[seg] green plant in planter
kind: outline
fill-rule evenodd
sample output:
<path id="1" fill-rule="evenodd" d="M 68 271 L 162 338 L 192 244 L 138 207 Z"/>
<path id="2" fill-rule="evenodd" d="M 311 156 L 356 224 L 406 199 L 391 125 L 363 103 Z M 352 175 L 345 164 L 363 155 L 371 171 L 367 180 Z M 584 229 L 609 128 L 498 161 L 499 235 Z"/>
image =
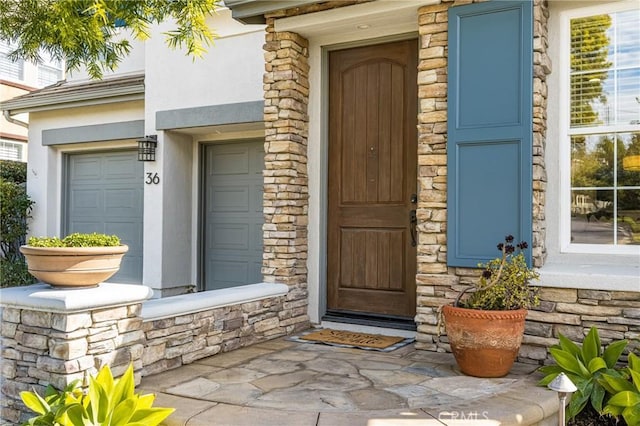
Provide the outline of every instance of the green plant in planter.
<path id="1" fill-rule="evenodd" d="M 628 367 L 622 371 L 627 377 L 623 378 L 605 373 L 597 380 L 611 396 L 607 401 L 602 413 L 617 416 L 622 416 L 628 425 L 640 425 L 640 357 L 631 352 L 628 357 Z"/>
<path id="2" fill-rule="evenodd" d="M 563 373 L 575 384 L 578 389 L 567 406 L 567 416 L 570 420 L 583 410 L 588 402 L 598 413 L 603 414 L 603 403 L 607 392 L 600 379 L 605 375 L 618 379 L 625 379 L 624 375 L 615 366 L 629 341 L 623 340 L 612 342 L 603 351 L 597 329 L 593 326 L 583 341 L 582 346 L 576 344 L 561 334 L 559 336 L 559 344 L 550 348 L 549 351 L 557 365 L 542 366 L 539 370 L 546 375 L 538 384 L 546 387 L 558 374 Z"/>
<path id="3" fill-rule="evenodd" d="M 58 237 L 30 237 L 27 242 L 29 246 L 36 247 L 104 247 L 117 246 L 121 245 L 120 239 L 115 235 L 110 235 L 95 233 L 86 234 L 80 233 L 73 233 L 61 239 Z"/>
<path id="4" fill-rule="evenodd" d="M 528 284 L 539 277 L 538 273 L 528 266 L 522 250 L 528 248 L 528 244 L 524 241 L 514 245 L 514 236 L 508 235 L 503 243 L 498 244 L 497 248 L 501 251 L 501 256 L 483 264 L 477 266 L 483 269 L 482 275 L 477 283 L 464 289 L 455 300 L 454 306 L 471 309 L 494 310 L 503 310 L 528 309 L 539 304 L 539 289 Z M 468 297 L 463 301 L 462 297 L 469 292 Z"/>
<path id="5" fill-rule="evenodd" d="M 74 382 L 60 392 L 49 386 L 43 399 L 37 392 L 21 392 L 20 396 L 27 407 L 39 414 L 32 418 L 23 425 L 78 426 L 156 426 L 174 412 L 174 408 L 151 408 L 156 395 L 151 394 L 139 395 L 134 393 L 135 389 L 133 367 L 131 364 L 120 379 L 114 379 L 108 366 L 104 366 L 95 377 L 90 377 L 88 392 L 84 395 L 79 386 L 79 381 Z"/>

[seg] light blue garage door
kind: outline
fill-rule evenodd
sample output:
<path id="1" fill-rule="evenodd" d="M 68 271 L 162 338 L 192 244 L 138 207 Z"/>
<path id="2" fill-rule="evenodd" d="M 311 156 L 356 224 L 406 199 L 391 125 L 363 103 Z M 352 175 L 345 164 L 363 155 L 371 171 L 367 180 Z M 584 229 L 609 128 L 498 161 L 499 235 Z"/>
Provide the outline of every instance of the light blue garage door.
<path id="1" fill-rule="evenodd" d="M 129 246 L 129 250 L 123 259 L 120 271 L 109 280 L 110 282 L 133 283 L 142 283 L 143 231 L 143 163 L 137 161 L 136 151 L 119 151 L 104 153 L 78 154 L 68 155 L 67 160 L 66 208 L 65 215 L 65 233 L 79 232 L 84 233 L 95 232 L 118 235 L 123 242 Z"/>
<path id="2" fill-rule="evenodd" d="M 205 207 L 204 223 L 205 227 L 204 250 L 204 276 L 205 290 L 225 288 L 261 282 L 263 209 L 262 208 L 264 153 L 263 141 L 251 141 L 209 145 L 205 147 Z"/>

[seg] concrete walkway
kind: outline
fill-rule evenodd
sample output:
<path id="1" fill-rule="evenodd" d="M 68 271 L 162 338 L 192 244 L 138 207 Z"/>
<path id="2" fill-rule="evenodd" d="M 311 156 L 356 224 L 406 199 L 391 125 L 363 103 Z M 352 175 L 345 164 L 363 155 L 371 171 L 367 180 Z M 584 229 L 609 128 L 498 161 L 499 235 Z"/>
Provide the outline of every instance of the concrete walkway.
<path id="1" fill-rule="evenodd" d="M 452 355 L 419 351 L 410 345 L 388 353 L 340 348 L 317 344 L 295 343 L 281 338 L 246 348 L 206 358 L 174 370 L 143 378 L 138 389 L 144 393 L 153 392 L 157 394 L 155 406 L 176 407 L 176 412 L 166 421 L 166 425 L 212 426 L 216 425 L 233 426 L 341 426 L 364 426 L 499 425 L 557 425 L 558 400 L 555 393 L 535 385 L 540 374 L 534 374 L 535 366 L 517 363 L 509 376 L 498 379 L 480 379 L 460 375 Z"/>

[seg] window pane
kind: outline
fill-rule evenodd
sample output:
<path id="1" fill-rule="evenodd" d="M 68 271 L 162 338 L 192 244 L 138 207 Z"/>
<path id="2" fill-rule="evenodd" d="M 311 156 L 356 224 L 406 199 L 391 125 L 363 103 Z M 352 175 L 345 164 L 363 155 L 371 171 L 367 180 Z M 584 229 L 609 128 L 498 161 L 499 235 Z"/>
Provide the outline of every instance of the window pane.
<path id="1" fill-rule="evenodd" d="M 610 135 L 580 135 L 571 137 L 571 185 L 573 188 L 608 187 L 612 187 L 614 184 L 613 174 L 614 170 L 614 138 Z"/>
<path id="2" fill-rule="evenodd" d="M 640 124 L 640 67 L 619 71 L 617 75 L 617 94 L 618 98 L 616 112 L 616 124 Z M 640 56 L 637 60 L 640 61 Z"/>
<path id="3" fill-rule="evenodd" d="M 617 136 L 618 144 L 617 175 L 617 187 L 640 187 L 640 131 L 631 133 L 622 133 Z"/>
<path id="4" fill-rule="evenodd" d="M 640 25 L 637 24 L 640 22 L 640 12 L 637 8 L 632 10 L 625 11 L 615 14 L 616 22 L 616 32 L 615 36 L 617 45 L 616 50 L 617 55 L 616 58 L 618 67 L 637 67 L 640 60 L 638 53 L 638 47 L 640 44 Z"/>
<path id="5" fill-rule="evenodd" d="M 580 127 L 602 125 L 608 125 L 612 119 L 613 111 L 611 107 L 613 103 L 614 85 L 613 86 L 614 74 L 604 71 L 575 74 L 571 76 L 571 127 Z"/>
<path id="6" fill-rule="evenodd" d="M 586 191 L 582 190 L 580 191 L 572 191 L 571 241 L 571 243 L 578 244 L 614 244 L 613 204 L 613 196 L 614 192 L 610 190 L 596 190 Z"/>
<path id="7" fill-rule="evenodd" d="M 23 60 L 18 60 L 14 61 L 10 60 L 7 56 L 14 48 L 4 41 L 0 41 L 0 78 L 7 78 L 19 80 L 23 80 Z"/>
<path id="8" fill-rule="evenodd" d="M 621 190 L 617 192 L 618 204 L 618 210 L 617 243 L 626 245 L 633 244 L 637 245 L 640 244 L 640 190 L 633 189 Z"/>

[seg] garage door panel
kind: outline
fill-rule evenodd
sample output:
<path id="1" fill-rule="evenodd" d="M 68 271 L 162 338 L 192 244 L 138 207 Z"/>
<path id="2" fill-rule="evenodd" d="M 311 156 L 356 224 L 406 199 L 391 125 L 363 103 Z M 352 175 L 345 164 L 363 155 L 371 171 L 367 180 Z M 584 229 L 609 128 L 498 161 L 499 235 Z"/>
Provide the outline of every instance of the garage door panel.
<path id="1" fill-rule="evenodd" d="M 142 194 L 137 189 L 129 189 L 119 188 L 117 189 L 109 189 L 105 191 L 104 190 L 105 210 L 107 217 L 121 216 L 126 217 L 133 217 L 141 215 L 142 203 Z"/>
<path id="2" fill-rule="evenodd" d="M 249 211 L 249 188 L 246 186 L 228 186 L 216 185 L 211 190 L 211 198 L 210 203 L 212 212 L 245 212 Z"/>
<path id="3" fill-rule="evenodd" d="M 204 285 L 207 290 L 230 287 L 260 282 L 262 278 L 261 274 L 262 256 L 262 228 L 264 220 L 262 212 L 264 153 L 264 143 L 259 141 L 211 145 L 205 148 L 206 166 L 204 182 L 205 188 L 205 227 L 206 231 L 204 253 Z"/>
<path id="4" fill-rule="evenodd" d="M 219 222 L 211 224 L 210 233 L 211 236 L 209 249 L 214 250 L 237 250 L 246 251 L 249 247 L 249 225 L 245 223 L 221 223 Z"/>
<path id="5" fill-rule="evenodd" d="M 226 260 L 226 261 L 221 260 L 219 261 L 210 261 L 210 269 L 212 272 L 212 280 L 219 285 L 228 287 L 242 285 L 246 284 L 249 278 L 247 262 L 241 261 Z"/>
<path id="6" fill-rule="evenodd" d="M 92 182 L 99 181 L 102 177 L 102 163 L 96 158 L 78 158 L 70 165 L 70 176 L 73 181 L 78 184 L 85 182 Z"/>
<path id="7" fill-rule="evenodd" d="M 132 158 L 131 155 L 125 154 L 123 155 L 115 155 L 112 157 L 105 159 L 104 176 L 105 180 L 117 180 L 119 181 L 137 179 L 136 173 L 137 165 L 137 158 Z"/>
<path id="8" fill-rule="evenodd" d="M 143 212 L 143 163 L 137 161 L 136 151 L 123 151 L 106 153 L 74 154 L 67 157 L 68 170 L 66 187 L 67 205 L 64 223 L 65 233 L 75 232 L 88 233 L 94 232 L 118 235 L 123 243 L 129 245 L 129 250 L 123 259 L 120 271 L 108 281 L 115 282 L 142 283 L 142 264 L 143 242 L 142 230 Z"/>
<path id="9" fill-rule="evenodd" d="M 71 205 L 73 209 L 100 209 L 100 202 L 102 199 L 101 195 L 101 191 L 92 190 L 88 189 L 82 190 L 75 190 L 71 191 Z"/>
<path id="10" fill-rule="evenodd" d="M 249 151 L 247 146 L 235 146 L 229 145 L 223 146 L 221 145 L 216 147 L 216 153 L 209 162 L 212 175 L 243 175 L 249 173 Z"/>

